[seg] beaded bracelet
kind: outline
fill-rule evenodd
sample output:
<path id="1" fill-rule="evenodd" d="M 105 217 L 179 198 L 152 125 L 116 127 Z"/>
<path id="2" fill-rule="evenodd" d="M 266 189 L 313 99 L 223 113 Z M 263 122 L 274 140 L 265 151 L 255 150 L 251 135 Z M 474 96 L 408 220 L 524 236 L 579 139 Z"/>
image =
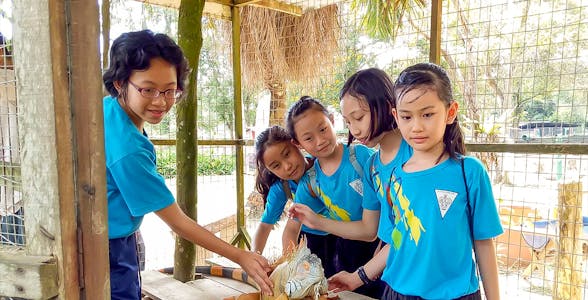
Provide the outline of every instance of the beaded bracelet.
<path id="1" fill-rule="evenodd" d="M 374 281 L 369 278 L 365 272 L 364 268 L 365 267 L 361 266 L 357 269 L 358 274 L 360 278 L 363 283 L 364 284 L 368 284 Z"/>

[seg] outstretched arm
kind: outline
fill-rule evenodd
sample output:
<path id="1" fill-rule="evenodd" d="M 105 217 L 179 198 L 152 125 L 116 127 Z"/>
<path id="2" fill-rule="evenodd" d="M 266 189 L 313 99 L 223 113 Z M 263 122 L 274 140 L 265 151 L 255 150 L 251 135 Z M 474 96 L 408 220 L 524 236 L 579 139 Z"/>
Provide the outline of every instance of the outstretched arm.
<path id="1" fill-rule="evenodd" d="M 155 212 L 172 230 L 184 238 L 209 250 L 224 256 L 240 265 L 246 272 L 260 287 L 264 294 L 272 295 L 272 283 L 267 274 L 271 269 L 267 261 L 263 256 L 237 248 L 220 239 L 184 214 L 175 202 L 165 208 Z"/>
<path id="2" fill-rule="evenodd" d="M 474 244 L 477 262 L 479 265 L 480 273 L 484 289 L 485 296 L 489 300 L 493 300 L 500 299 L 500 295 L 498 279 L 498 270 L 495 250 L 494 241 L 491 239 L 486 239 L 484 240 L 476 240 Z"/>
<path id="3" fill-rule="evenodd" d="M 310 228 L 328 232 L 341 237 L 348 239 L 367 241 L 371 241 L 376 240 L 380 213 L 380 210 L 372 210 L 364 209 L 361 221 L 350 221 L 352 222 L 334 220 L 320 216 L 307 206 L 302 204 L 296 203 L 290 207 L 288 213 L 291 218 L 295 218 Z"/>
<path id="4" fill-rule="evenodd" d="M 329 290 L 333 290 L 335 292 L 346 291 L 344 290 L 352 291 L 358 288 L 364 284 L 360 278 L 357 271 L 350 273 L 342 271 L 328 279 L 329 286 Z M 374 280 L 379 277 L 382 273 L 385 267 L 390 248 L 390 244 L 387 244 L 369 261 L 364 265 L 364 271 L 369 279 Z"/>
<path id="5" fill-rule="evenodd" d="M 288 219 L 287 223 L 284 229 L 282 239 L 282 247 L 283 245 L 282 251 L 284 254 L 288 250 L 291 245 L 297 245 L 298 243 L 298 237 L 300 233 L 301 225 L 301 223 L 297 221 L 292 219 Z"/>
<path id="6" fill-rule="evenodd" d="M 253 243 L 253 251 L 259 254 L 262 254 L 266 244 L 268 238 L 270 233 L 274 226 L 274 225 L 261 222 L 260 222 L 256 231 Z"/>

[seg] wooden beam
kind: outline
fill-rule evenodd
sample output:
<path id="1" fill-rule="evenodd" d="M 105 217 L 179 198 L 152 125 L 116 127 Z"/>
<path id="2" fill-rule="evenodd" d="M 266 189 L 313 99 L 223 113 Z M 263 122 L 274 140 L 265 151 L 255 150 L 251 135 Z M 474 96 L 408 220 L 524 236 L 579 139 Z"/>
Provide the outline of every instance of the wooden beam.
<path id="1" fill-rule="evenodd" d="M 0 291 L 3 296 L 24 298 L 29 299 L 48 299 L 57 296 L 59 292 L 58 283 L 58 268 L 54 258 L 47 256 L 18 256 L 0 254 Z"/>
<path id="2" fill-rule="evenodd" d="M 430 51 L 429 62 L 437 64 L 440 64 L 441 45 L 442 8 L 442 0 L 433 0 L 431 4 L 431 18 Z"/>
<path id="3" fill-rule="evenodd" d="M 78 253 L 77 220 L 75 190 L 74 177 L 74 160 L 72 130 L 72 119 L 68 117 L 57 117 L 55 121 L 55 145 L 57 157 L 57 186 L 59 197 L 59 208 L 61 232 L 60 238 L 61 242 L 62 256 L 58 259 L 63 267 L 59 269 L 60 287 L 60 294 L 62 298 L 75 300 L 79 299 L 80 293 L 79 266 Z M 54 99 L 54 116 L 71 116 L 72 114 L 69 92 L 70 92 L 68 70 L 68 45 L 66 29 L 66 16 L 65 1 L 55 0 L 49 0 L 49 30 L 52 67 L 52 80 Z"/>
<path id="4" fill-rule="evenodd" d="M 303 12 L 301 7 L 299 6 L 273 0 L 263 0 L 250 4 L 253 6 L 261 7 L 266 8 L 273 10 L 278 11 L 296 16 L 302 16 Z"/>
<path id="5" fill-rule="evenodd" d="M 213 16 L 220 16 L 224 19 L 230 20 L 231 15 L 230 11 L 230 7 L 235 6 L 239 6 L 252 5 L 282 12 L 296 16 L 300 16 L 303 14 L 303 10 L 301 6 L 299 6 L 275 0 L 210 0 L 206 1 L 203 14 Z M 135 1 L 172 8 L 179 8 L 180 0 L 135 0 Z"/>
<path id="6" fill-rule="evenodd" d="M 474 143 L 465 145 L 468 152 L 494 152 L 517 153 L 540 154 L 560 154 L 583 155 L 588 154 L 588 147 L 584 144 L 539 144 L 521 143 L 511 144 L 489 143 L 481 144 L 483 143 Z"/>
<path id="7" fill-rule="evenodd" d="M 98 14 L 99 10 L 98 2 L 69 0 L 69 42 L 70 100 L 72 104 L 74 149 L 74 153 L 76 170 L 75 179 L 77 207 L 67 207 L 67 209 L 77 209 L 77 219 L 79 223 L 78 234 L 78 240 L 82 246 L 79 252 L 81 257 L 80 268 L 83 280 L 81 284 L 83 288 L 82 293 L 85 299 L 106 299 L 110 296 L 109 281 L 109 252 L 107 214 L 106 179 L 102 101 L 102 89 L 100 56 L 98 43 L 100 35 L 100 30 Z"/>
<path id="8" fill-rule="evenodd" d="M 206 1 L 204 8 L 203 14 L 209 16 L 222 17 L 220 18 L 230 20 L 231 15 L 230 8 L 234 3 L 230 0 L 214 0 L 210 1 Z M 157 5 L 171 8 L 178 9 L 180 5 L 180 0 L 134 0 L 136 1 L 148 4 Z"/>
<path id="9" fill-rule="evenodd" d="M 235 0 L 234 3 L 235 6 L 242 6 L 255 3 L 260 1 L 262 0 Z"/>

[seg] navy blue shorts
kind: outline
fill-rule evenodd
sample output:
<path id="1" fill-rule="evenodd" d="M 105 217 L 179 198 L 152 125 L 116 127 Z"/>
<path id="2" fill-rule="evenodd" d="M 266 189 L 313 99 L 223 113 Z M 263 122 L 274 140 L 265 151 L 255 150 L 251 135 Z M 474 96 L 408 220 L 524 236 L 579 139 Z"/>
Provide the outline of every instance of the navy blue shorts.
<path id="1" fill-rule="evenodd" d="M 109 241 L 110 278 L 111 295 L 111 299 L 141 300 L 141 290 L 139 268 L 139 261 L 137 253 L 137 244 L 135 234 L 131 234 L 130 236 L 121 238 L 111 239 Z"/>
<path id="2" fill-rule="evenodd" d="M 372 242 L 365 242 L 361 241 L 344 239 L 339 237 L 336 246 L 337 252 L 335 264 L 336 264 L 337 272 L 344 271 L 351 273 L 355 272 L 360 266 L 364 266 L 368 261 L 372 259 L 377 248 L 380 243 L 379 238 Z M 378 298 L 382 297 L 386 284 L 378 278 L 375 281 L 357 288 L 354 292 L 378 299 Z"/>

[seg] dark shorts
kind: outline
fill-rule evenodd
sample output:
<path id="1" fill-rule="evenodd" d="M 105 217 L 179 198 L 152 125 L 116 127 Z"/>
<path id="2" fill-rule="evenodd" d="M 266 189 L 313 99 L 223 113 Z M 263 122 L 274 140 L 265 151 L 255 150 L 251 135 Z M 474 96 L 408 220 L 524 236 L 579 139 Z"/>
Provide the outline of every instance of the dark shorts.
<path id="1" fill-rule="evenodd" d="M 346 271 L 352 273 L 356 271 L 360 266 L 364 266 L 368 261 L 372 259 L 377 248 L 380 243 L 379 238 L 372 242 L 367 242 L 338 238 L 337 245 L 338 253 L 336 257 L 336 262 L 337 272 L 342 271 Z M 377 279 L 373 282 L 355 289 L 354 292 L 378 299 L 382 296 L 386 285 L 383 281 Z"/>
<path id="2" fill-rule="evenodd" d="M 137 253 L 137 244 L 135 234 L 131 234 L 130 236 L 122 238 L 110 239 L 109 244 L 110 274 L 111 299 L 141 300 L 141 290 L 139 270 L 139 261 Z"/>
<path id="3" fill-rule="evenodd" d="M 418 296 L 409 296 L 398 293 L 392 289 L 391 289 L 387 284 L 383 295 L 381 299 L 384 300 L 419 300 L 424 299 Z M 465 295 L 454 300 L 481 300 L 481 294 L 479 290 L 471 294 Z"/>

